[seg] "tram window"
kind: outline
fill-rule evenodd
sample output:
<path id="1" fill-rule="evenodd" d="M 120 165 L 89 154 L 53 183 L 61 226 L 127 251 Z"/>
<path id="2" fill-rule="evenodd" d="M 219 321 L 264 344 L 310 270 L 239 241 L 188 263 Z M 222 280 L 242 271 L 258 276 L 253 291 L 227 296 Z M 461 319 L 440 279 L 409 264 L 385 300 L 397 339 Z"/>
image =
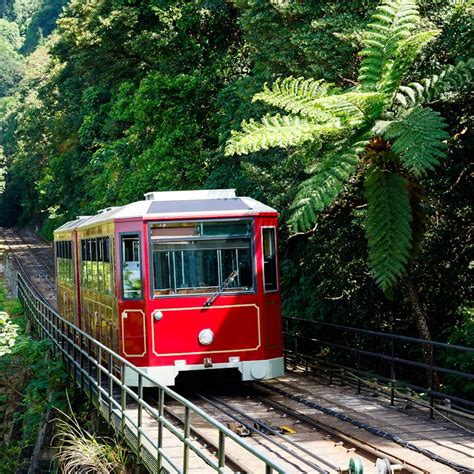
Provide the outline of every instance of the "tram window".
<path id="1" fill-rule="evenodd" d="M 263 254 L 264 276 L 264 285 L 265 291 L 273 291 L 277 290 L 277 275 L 276 252 L 276 239 L 275 228 L 262 228 L 263 244 Z"/>
<path id="2" fill-rule="evenodd" d="M 248 291 L 253 290 L 253 283 L 251 239 L 242 239 L 210 240 L 204 239 L 193 241 L 167 242 L 153 241 L 154 287 L 156 295 L 174 294 L 213 293 L 236 270 L 238 275 L 224 288 L 225 292 Z"/>
<path id="3" fill-rule="evenodd" d="M 141 299 L 142 295 L 141 264 L 139 234 L 128 234 L 122 236 L 122 277 L 123 299 Z"/>
<path id="4" fill-rule="evenodd" d="M 73 272 L 72 251 L 72 241 L 58 241 L 55 243 L 56 253 L 56 262 L 57 278 L 59 283 L 73 283 L 74 276 Z"/>
<path id="5" fill-rule="evenodd" d="M 251 230 L 250 221 L 244 221 L 214 222 L 210 221 L 208 222 L 202 222 L 202 235 L 207 236 L 221 236 L 244 235 L 249 235 Z"/>
<path id="6" fill-rule="evenodd" d="M 151 230 L 152 238 L 164 239 L 169 238 L 197 237 L 206 236 L 210 237 L 215 236 L 219 237 L 226 236 L 250 236 L 251 232 L 251 220 L 230 220 L 228 221 L 211 221 L 189 222 L 178 222 L 154 224 Z"/>
<path id="7" fill-rule="evenodd" d="M 82 285 L 86 288 L 104 294 L 111 294 L 110 250 L 110 237 L 99 237 L 81 240 L 81 271 Z"/>

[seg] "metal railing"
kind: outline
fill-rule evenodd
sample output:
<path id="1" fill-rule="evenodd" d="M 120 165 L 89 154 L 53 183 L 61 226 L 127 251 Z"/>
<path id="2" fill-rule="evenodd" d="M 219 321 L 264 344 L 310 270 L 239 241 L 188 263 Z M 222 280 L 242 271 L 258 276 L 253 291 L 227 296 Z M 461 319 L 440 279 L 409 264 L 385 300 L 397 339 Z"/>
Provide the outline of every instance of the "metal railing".
<path id="1" fill-rule="evenodd" d="M 167 387 L 157 383 L 138 368 L 63 318 L 37 294 L 23 275 L 18 273 L 18 295 L 28 319 L 32 322 L 40 337 L 51 339 L 54 352 L 62 357 L 68 371 L 78 386 L 82 388 L 116 432 L 128 443 L 148 471 L 157 473 L 168 472 L 187 473 L 190 467 L 190 462 L 198 462 L 219 473 L 232 472 L 226 466 L 226 441 L 232 441 L 262 463 L 261 472 L 270 473 L 274 472 L 283 473 L 284 469 L 258 450 L 247 444 L 236 434 L 195 405 Z M 196 420 L 215 430 L 217 435 L 216 453 L 209 453 L 191 434 L 191 419 Z M 165 412 L 166 400 L 170 400 L 179 405 L 183 413 L 181 423 L 177 425 L 167 418 Z M 133 388 L 123 383 L 125 370 L 130 371 L 138 381 L 138 387 Z M 156 394 L 156 402 L 152 402 L 149 392 L 144 398 L 144 385 Z M 172 455 L 176 450 L 176 439 L 181 446 L 181 456 Z"/>
<path id="2" fill-rule="evenodd" d="M 410 389 L 428 400 L 430 415 L 433 416 L 435 399 L 441 400 L 446 404 L 455 404 L 463 411 L 473 414 L 474 401 L 454 394 L 449 385 L 473 383 L 474 373 L 456 369 L 455 363 L 447 364 L 450 358 L 447 354 L 457 353 L 457 360 L 464 355 L 472 356 L 474 361 L 474 348 L 467 347 L 381 332 L 294 317 L 284 317 L 285 350 L 287 361 L 320 366 L 331 379 L 338 371 L 347 370 L 357 375 L 357 390 L 360 394 L 362 384 L 366 381 L 375 380 L 389 386 L 391 403 L 393 406 L 396 391 Z M 426 386 L 421 385 L 426 382 Z"/>

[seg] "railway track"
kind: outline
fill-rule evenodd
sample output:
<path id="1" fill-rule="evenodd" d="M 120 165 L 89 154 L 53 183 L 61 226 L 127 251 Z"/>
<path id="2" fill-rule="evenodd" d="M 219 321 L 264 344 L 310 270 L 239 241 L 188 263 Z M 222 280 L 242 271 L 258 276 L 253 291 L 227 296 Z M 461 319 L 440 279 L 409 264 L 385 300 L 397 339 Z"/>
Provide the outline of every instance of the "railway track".
<path id="1" fill-rule="evenodd" d="M 17 234 L 22 238 L 23 242 L 27 244 L 34 252 L 38 260 L 44 268 L 45 268 L 50 279 L 54 281 L 55 277 L 55 270 L 54 253 L 52 244 L 41 237 L 29 228 L 17 229 Z"/>
<path id="2" fill-rule="evenodd" d="M 45 300 L 54 307 L 56 306 L 56 291 L 53 248 L 29 229 L 16 230 L 8 228 L 0 228 L 0 240 L 2 240 L 5 248 L 14 258 L 18 266 L 40 295 Z"/>
<path id="3" fill-rule="evenodd" d="M 290 399 L 276 401 L 272 393 L 265 389 L 265 384 L 252 384 L 233 388 L 224 394 L 195 392 L 186 394 L 195 404 L 241 436 L 246 438 L 249 443 L 282 465 L 287 473 L 374 473 L 382 474 L 395 473 L 424 473 L 435 472 L 368 442 L 364 437 L 356 437 L 327 424 L 322 423 L 313 417 L 310 410 L 302 406 L 296 408 Z M 251 460 L 237 447 L 226 450 L 230 453 L 233 472 L 257 472 Z M 193 435 L 198 439 L 205 440 L 206 448 L 211 452 L 217 448 L 209 440 L 215 439 L 215 435 L 196 419 L 193 428 Z M 172 418 L 179 420 L 183 415 L 178 407 L 170 403 L 166 409 Z M 441 472 L 455 472 L 449 469 Z"/>

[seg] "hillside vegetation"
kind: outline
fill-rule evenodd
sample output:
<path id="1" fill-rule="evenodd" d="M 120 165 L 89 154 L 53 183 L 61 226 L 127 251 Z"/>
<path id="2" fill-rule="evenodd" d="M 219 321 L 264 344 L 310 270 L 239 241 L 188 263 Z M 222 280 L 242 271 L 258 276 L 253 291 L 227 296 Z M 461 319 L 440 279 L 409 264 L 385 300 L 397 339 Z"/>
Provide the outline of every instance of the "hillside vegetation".
<path id="1" fill-rule="evenodd" d="M 423 314 L 434 339 L 468 343 L 474 339 L 468 308 L 470 299 L 469 274 L 470 253 L 468 227 L 472 219 L 470 185 L 472 146 L 469 71 L 456 80 L 456 86 L 429 104 L 435 117 L 442 117 L 443 159 L 423 173 L 412 173 L 408 195 L 414 218 L 404 217 L 416 239 L 400 246 L 406 255 L 383 291 L 377 286 L 365 236 L 369 233 L 369 249 L 374 246 L 373 229 L 381 224 L 366 219 L 367 209 L 364 177 L 383 151 L 372 142 L 373 155 L 363 159 L 357 172 L 341 175 L 336 194 L 295 232 L 288 227 L 303 187 L 328 149 L 329 140 L 286 141 L 287 148 L 261 146 L 249 155 L 225 156 L 225 148 L 233 131 L 254 119 L 281 111 L 276 102 L 251 101 L 289 77 L 323 80 L 336 95 L 369 82 L 358 74 L 360 65 L 367 66 L 367 33 L 369 20 L 380 3 L 375 1 L 219 0 L 100 0 L 96 1 L 4 0 L 0 2 L 0 149 L 4 177 L 0 206 L 0 225 L 35 224 L 49 237 L 53 228 L 75 216 L 140 199 L 146 191 L 211 188 L 236 188 L 239 194 L 252 196 L 281 211 L 281 265 L 285 314 L 418 335 L 416 314 Z M 410 31 L 424 44 L 401 70 L 399 80 L 406 85 L 473 58 L 471 1 L 421 0 L 417 2 L 420 18 Z M 392 171 L 408 180 L 397 162 Z M 391 183 L 405 190 L 405 180 Z M 412 92 L 405 90 L 409 102 Z"/>

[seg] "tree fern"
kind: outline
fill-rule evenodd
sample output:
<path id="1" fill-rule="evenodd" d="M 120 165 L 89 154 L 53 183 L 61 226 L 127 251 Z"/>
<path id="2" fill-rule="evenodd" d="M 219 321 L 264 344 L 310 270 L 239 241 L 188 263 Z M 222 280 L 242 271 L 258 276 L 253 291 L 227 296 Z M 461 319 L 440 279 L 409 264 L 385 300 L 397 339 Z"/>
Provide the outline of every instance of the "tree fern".
<path id="1" fill-rule="evenodd" d="M 299 191 L 296 196 L 292 207 L 293 211 L 290 224 L 295 231 L 300 230 L 306 231 L 312 227 L 317 219 L 317 214 L 326 208 L 332 205 L 334 201 L 344 188 L 344 184 L 349 180 L 354 173 L 359 161 L 359 156 L 367 145 L 367 141 L 364 136 L 351 146 L 343 150 L 337 148 L 325 155 L 309 170 L 313 175 L 301 184 Z"/>
<path id="2" fill-rule="evenodd" d="M 411 225 L 412 217 L 407 186 L 407 180 L 389 171 L 374 167 L 367 172 L 365 184 L 365 194 L 368 204 L 366 222 L 366 233 L 369 249 L 369 261 L 375 280 L 384 291 L 388 291 L 404 273 L 410 254 L 412 243 L 412 234 Z"/>
<path id="3" fill-rule="evenodd" d="M 444 142 L 449 136 L 446 130 L 446 123 L 439 113 L 429 108 L 423 108 L 419 106 L 409 110 L 398 120 L 390 123 L 383 131 L 383 137 L 392 142 L 391 150 L 399 155 L 402 166 L 417 177 L 425 174 L 439 164 L 439 159 L 445 158 L 447 146 Z"/>
<path id="4" fill-rule="evenodd" d="M 434 168 L 446 154 L 446 124 L 438 113 L 419 104 L 431 101 L 448 91 L 458 88 L 471 78 L 474 60 L 449 67 L 437 76 L 404 86 L 401 81 L 421 51 L 439 33 L 435 31 L 414 32 L 419 26 L 419 14 L 414 0 L 385 0 L 377 9 L 365 35 L 359 77 L 359 85 L 343 91 L 321 81 L 292 77 L 276 81 L 271 88 L 267 86 L 253 98 L 286 111 L 290 116 L 266 116 L 260 121 L 243 122 L 241 131 L 233 132 L 226 148 L 226 155 L 247 153 L 276 146 L 287 148 L 291 146 L 304 147 L 310 142 L 329 148 L 331 140 L 338 143 L 309 170 L 311 176 L 301 183 L 292 208 L 293 213 L 290 222 L 294 230 L 307 231 L 313 227 L 319 213 L 333 204 L 362 160 L 366 166 L 367 228 L 370 262 L 377 283 L 387 292 L 403 274 L 412 246 L 412 229 L 422 228 L 416 222 L 410 227 L 413 216 L 407 191 L 407 182 L 412 189 L 418 178 Z M 369 128 L 369 133 L 352 146 L 348 145 L 352 137 Z M 392 171 L 383 170 L 379 167 L 388 160 Z M 413 209 L 422 210 L 417 200 L 412 199 Z M 414 216 L 421 222 L 420 214 Z M 394 169 L 403 176 L 396 176 Z"/>
<path id="5" fill-rule="evenodd" d="M 380 90 L 384 85 L 383 79 L 389 77 L 389 71 L 392 67 L 395 54 L 401 42 L 410 36 L 419 21 L 418 11 L 414 0 L 387 0 L 377 8 L 376 12 L 372 17 L 372 21 L 369 25 L 363 40 L 365 47 L 360 54 L 364 58 L 361 63 L 358 79 L 363 90 Z"/>
<path id="6" fill-rule="evenodd" d="M 278 114 L 274 116 L 267 115 L 263 117 L 260 123 L 251 119 L 249 122 L 244 121 L 242 124 L 242 132 L 237 132 L 233 131 L 225 150 L 226 155 L 236 154 L 241 155 L 276 146 L 284 148 L 300 145 L 305 142 L 319 140 L 323 138 L 332 137 L 339 135 L 341 130 L 341 124 L 339 119 L 334 118 L 323 125 L 310 120 L 291 115 L 287 116 L 282 116 Z"/>
<path id="7" fill-rule="evenodd" d="M 470 59 L 466 62 L 460 62 L 456 65 L 450 65 L 440 73 L 420 81 L 411 83 L 405 86 L 400 86 L 396 95 L 395 100 L 399 105 L 406 108 L 425 103 L 429 103 L 437 99 L 447 92 L 461 89 L 464 85 L 469 84 L 472 80 L 474 65 L 474 59 Z"/>

